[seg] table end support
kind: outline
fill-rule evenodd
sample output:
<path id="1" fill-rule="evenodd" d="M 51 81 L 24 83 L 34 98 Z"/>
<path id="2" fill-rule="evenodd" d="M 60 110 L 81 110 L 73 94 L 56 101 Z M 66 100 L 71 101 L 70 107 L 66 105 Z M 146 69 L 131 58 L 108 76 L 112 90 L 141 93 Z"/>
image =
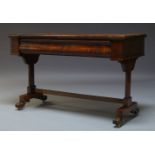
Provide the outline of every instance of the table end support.
<path id="1" fill-rule="evenodd" d="M 132 116 L 137 116 L 139 112 L 138 104 L 137 103 L 132 101 L 131 92 L 131 74 L 135 66 L 136 60 L 137 59 L 128 59 L 130 60 L 126 60 L 120 61 L 122 68 L 125 73 L 125 94 L 123 106 L 117 109 L 116 111 L 115 120 L 114 118 L 113 122 L 117 128 L 121 127 L 124 123 L 124 113 L 128 112 L 129 113 L 134 115 Z"/>
<path id="2" fill-rule="evenodd" d="M 38 54 L 28 55 L 30 54 L 24 54 L 22 55 L 21 55 L 24 61 L 28 66 L 28 82 L 27 93 L 23 95 L 22 94 L 19 98 L 19 102 L 15 105 L 18 110 L 19 110 L 23 109 L 26 104 L 26 103 L 30 101 L 30 99 L 34 99 L 33 98 L 42 100 L 43 102 L 47 99 L 47 95 L 46 97 L 43 93 L 36 92 L 35 80 L 34 71 L 34 65 L 38 62 L 39 56 Z"/>

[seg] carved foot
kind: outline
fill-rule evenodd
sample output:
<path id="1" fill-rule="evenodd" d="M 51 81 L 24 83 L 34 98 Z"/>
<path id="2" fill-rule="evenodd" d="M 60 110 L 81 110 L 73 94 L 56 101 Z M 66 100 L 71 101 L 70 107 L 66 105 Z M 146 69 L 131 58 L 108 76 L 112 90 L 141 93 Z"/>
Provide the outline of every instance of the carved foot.
<path id="1" fill-rule="evenodd" d="M 113 120 L 113 125 L 114 123 L 116 128 L 120 128 L 122 126 L 123 122 L 123 113 L 118 111 L 116 115 L 115 120 Z"/>
<path id="2" fill-rule="evenodd" d="M 19 103 L 18 103 L 14 106 L 19 110 L 21 110 L 25 107 L 26 103 L 30 101 L 30 99 L 34 98 L 42 100 L 44 102 L 46 99 L 47 101 L 47 96 L 46 96 L 41 93 L 35 93 L 33 94 L 28 94 L 22 95 L 20 96 Z"/>
<path id="3" fill-rule="evenodd" d="M 129 106 L 123 106 L 118 109 L 117 109 L 115 118 L 113 122 L 113 125 L 114 123 L 116 128 L 120 128 L 125 122 L 124 117 L 123 119 L 123 114 L 126 113 L 132 114 L 135 118 L 138 114 L 139 113 L 139 109 L 138 106 L 136 102 L 132 102 Z"/>
<path id="4" fill-rule="evenodd" d="M 18 102 L 20 103 L 16 103 L 15 107 L 19 110 L 22 110 L 24 107 L 26 103 L 27 102 Z"/>
<path id="5" fill-rule="evenodd" d="M 21 95 L 19 99 L 19 103 L 18 103 L 15 105 L 18 110 L 22 110 L 26 104 L 27 101 L 28 103 L 31 97 L 29 96 L 31 95 L 26 94 L 25 95 Z"/>

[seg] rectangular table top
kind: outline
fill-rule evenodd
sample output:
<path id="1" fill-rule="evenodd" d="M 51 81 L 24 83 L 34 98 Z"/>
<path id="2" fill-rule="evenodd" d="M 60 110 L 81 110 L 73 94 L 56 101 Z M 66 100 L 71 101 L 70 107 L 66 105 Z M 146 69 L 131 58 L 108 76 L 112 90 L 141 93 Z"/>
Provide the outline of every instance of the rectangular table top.
<path id="1" fill-rule="evenodd" d="M 9 36 L 11 40 L 11 52 L 13 55 L 30 54 L 36 54 L 57 55 L 78 56 L 99 57 L 109 58 L 112 60 L 121 60 L 128 59 L 137 58 L 144 55 L 144 40 L 146 36 L 146 34 L 141 34 L 137 33 L 131 34 L 55 34 L 49 33 L 47 34 L 35 34 L 17 35 L 19 34 L 11 35 Z"/>
<path id="2" fill-rule="evenodd" d="M 80 40 L 122 40 L 130 38 L 145 37 L 146 37 L 146 34 L 139 33 L 125 34 L 58 34 L 50 33 L 47 33 L 43 34 L 25 34 L 17 35 L 19 34 L 10 35 L 10 37 L 17 37 L 23 39 L 21 38 L 25 39 L 23 38 L 27 39 L 30 38 L 34 39 L 37 38 L 41 38 L 58 39 L 69 39 L 73 40 L 71 39 Z"/>

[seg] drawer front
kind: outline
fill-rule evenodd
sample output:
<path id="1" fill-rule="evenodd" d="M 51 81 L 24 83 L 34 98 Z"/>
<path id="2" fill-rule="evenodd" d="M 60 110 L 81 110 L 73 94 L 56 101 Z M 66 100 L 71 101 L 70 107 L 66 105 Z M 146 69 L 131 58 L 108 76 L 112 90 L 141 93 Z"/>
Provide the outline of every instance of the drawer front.
<path id="1" fill-rule="evenodd" d="M 108 41 L 103 41 L 77 40 L 51 40 L 43 39 L 45 40 L 37 39 L 33 40 L 28 39 L 24 39 L 20 41 L 20 44 L 19 49 L 21 53 L 32 53 L 39 54 L 58 55 L 62 55 L 81 56 L 88 56 L 105 57 L 110 57 L 111 53 L 111 43 Z"/>

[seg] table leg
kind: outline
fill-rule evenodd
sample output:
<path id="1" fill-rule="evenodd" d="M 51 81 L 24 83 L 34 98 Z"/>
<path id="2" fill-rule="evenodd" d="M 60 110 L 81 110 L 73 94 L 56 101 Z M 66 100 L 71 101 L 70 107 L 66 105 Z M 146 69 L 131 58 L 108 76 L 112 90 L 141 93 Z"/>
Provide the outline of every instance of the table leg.
<path id="1" fill-rule="evenodd" d="M 132 101 L 131 92 L 131 75 L 132 71 L 134 68 L 136 61 L 136 59 L 130 59 L 132 60 L 128 60 L 120 61 L 120 62 L 122 66 L 122 68 L 125 73 L 125 93 L 124 102 L 123 106 L 117 109 L 115 118 L 113 122 L 116 126 L 117 127 L 121 127 L 123 123 L 123 114 L 124 112 L 128 112 L 134 114 L 135 117 L 138 114 L 139 110 L 138 105 L 137 103 Z"/>
<path id="2" fill-rule="evenodd" d="M 35 80 L 34 75 L 34 66 L 37 62 L 39 58 L 39 55 L 38 54 L 28 55 L 24 54 L 26 55 L 22 55 L 22 57 L 27 65 L 28 65 L 28 84 L 27 93 L 25 94 L 20 96 L 19 99 L 19 103 L 16 104 L 16 106 L 18 110 L 23 109 L 27 101 L 28 103 L 30 100 L 30 99 L 34 98 L 43 100 L 44 102 L 47 98 L 48 97 L 42 94 L 44 93 L 40 93 L 36 92 Z"/>

